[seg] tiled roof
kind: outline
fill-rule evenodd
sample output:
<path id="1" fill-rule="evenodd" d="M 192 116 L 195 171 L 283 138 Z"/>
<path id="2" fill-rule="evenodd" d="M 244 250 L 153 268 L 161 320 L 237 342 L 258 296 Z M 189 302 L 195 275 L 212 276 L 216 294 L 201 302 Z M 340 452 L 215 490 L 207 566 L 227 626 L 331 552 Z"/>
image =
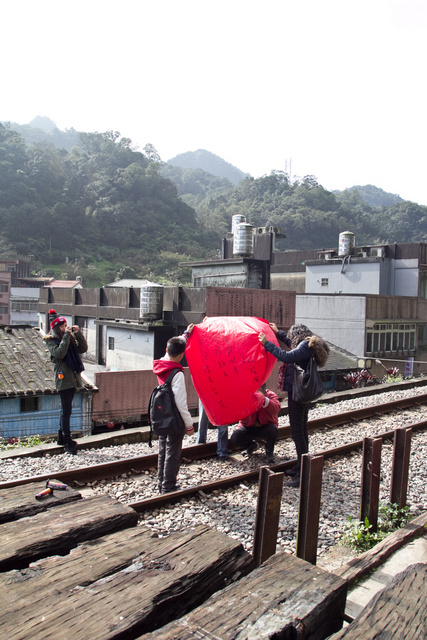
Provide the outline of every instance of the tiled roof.
<path id="1" fill-rule="evenodd" d="M 328 360 L 325 366 L 319 370 L 323 371 L 345 371 L 357 369 L 357 365 L 358 357 L 339 347 L 328 342 L 330 349 Z"/>
<path id="2" fill-rule="evenodd" d="M 38 329 L 25 325 L 14 325 L 10 326 L 0 326 L 0 398 L 30 395 L 39 395 L 56 393 L 53 369 L 49 352 Z"/>

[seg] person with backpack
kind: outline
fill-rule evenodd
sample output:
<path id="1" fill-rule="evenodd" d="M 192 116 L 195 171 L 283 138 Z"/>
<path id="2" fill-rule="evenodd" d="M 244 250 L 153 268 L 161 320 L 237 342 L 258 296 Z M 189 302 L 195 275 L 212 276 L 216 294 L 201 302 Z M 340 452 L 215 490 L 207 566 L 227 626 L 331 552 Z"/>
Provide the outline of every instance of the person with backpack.
<path id="1" fill-rule="evenodd" d="M 158 468 L 158 489 L 161 494 L 178 490 L 177 477 L 179 471 L 182 448 L 182 442 L 184 435 L 193 435 L 193 420 L 188 408 L 184 372 L 181 362 L 183 358 L 188 338 L 194 328 L 194 324 L 190 324 L 182 336 L 173 337 L 169 339 L 167 343 L 165 356 L 160 359 L 153 361 L 153 372 L 157 377 L 159 385 L 163 385 L 168 379 L 170 375 L 174 372 L 171 382 L 171 387 L 175 404 L 179 414 L 173 422 L 173 428 L 168 430 L 168 435 L 159 435 Z"/>

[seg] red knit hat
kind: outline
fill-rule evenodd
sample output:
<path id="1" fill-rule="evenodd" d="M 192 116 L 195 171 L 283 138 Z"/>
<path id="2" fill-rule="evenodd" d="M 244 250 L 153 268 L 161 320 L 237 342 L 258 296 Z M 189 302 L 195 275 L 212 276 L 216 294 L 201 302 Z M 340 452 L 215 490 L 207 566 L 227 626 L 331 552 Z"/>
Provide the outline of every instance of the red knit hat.
<path id="1" fill-rule="evenodd" d="M 49 310 L 49 314 L 50 327 L 51 329 L 56 326 L 68 322 L 65 318 L 61 316 L 57 316 L 56 312 L 54 309 L 50 309 L 52 310 Z"/>

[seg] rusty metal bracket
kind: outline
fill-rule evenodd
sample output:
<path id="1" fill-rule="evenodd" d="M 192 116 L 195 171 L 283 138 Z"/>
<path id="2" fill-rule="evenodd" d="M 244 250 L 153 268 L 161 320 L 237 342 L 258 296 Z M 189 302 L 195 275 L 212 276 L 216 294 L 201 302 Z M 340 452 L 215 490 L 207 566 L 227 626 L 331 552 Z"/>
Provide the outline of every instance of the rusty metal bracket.
<path id="1" fill-rule="evenodd" d="M 302 458 L 299 508 L 296 547 L 296 553 L 297 557 L 301 558 L 315 565 L 317 556 L 318 530 L 321 499 L 322 474 L 323 470 L 324 458 L 322 455 L 316 455 L 304 454 Z"/>
<path id="2" fill-rule="evenodd" d="M 253 554 L 256 568 L 271 556 L 275 554 L 276 550 L 277 538 L 283 485 L 284 473 L 274 473 L 268 466 L 262 466 L 259 471 L 259 485 L 254 535 Z"/>
<path id="3" fill-rule="evenodd" d="M 394 430 L 394 442 L 390 494 L 390 502 L 397 505 L 401 508 L 405 507 L 406 503 L 409 468 L 412 429 L 410 428 L 399 428 Z"/>
<path id="4" fill-rule="evenodd" d="M 373 532 L 377 531 L 378 519 L 379 496 L 382 438 L 375 438 L 365 437 L 363 440 L 363 450 L 360 499 L 360 507 L 359 518 L 362 523 L 367 517 Z"/>

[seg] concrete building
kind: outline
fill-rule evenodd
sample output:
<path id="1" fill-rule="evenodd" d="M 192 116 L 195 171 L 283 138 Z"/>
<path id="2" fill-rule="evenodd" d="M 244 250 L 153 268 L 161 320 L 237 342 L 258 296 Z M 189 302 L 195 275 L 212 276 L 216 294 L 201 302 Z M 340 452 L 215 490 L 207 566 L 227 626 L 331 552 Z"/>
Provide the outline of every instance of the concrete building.
<path id="1" fill-rule="evenodd" d="M 35 327 L 39 327 L 39 321 L 37 308 L 37 304 L 40 294 L 40 288 L 18 287 L 11 287 L 10 302 L 10 325 L 20 325 L 24 324 Z"/>

